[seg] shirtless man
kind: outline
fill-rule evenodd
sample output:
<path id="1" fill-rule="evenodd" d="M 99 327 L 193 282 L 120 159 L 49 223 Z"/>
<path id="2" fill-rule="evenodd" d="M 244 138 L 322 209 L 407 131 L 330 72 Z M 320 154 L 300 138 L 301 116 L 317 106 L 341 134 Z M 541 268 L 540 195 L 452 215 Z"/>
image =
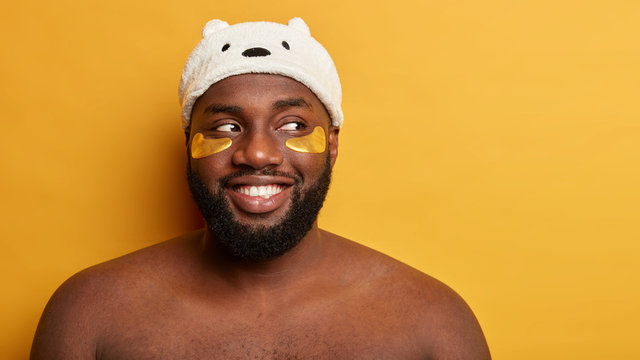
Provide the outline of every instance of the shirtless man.
<path id="1" fill-rule="evenodd" d="M 303 20 L 295 18 L 286 25 L 270 23 L 247 23 L 230 26 L 216 19 L 206 24 L 202 39 L 188 60 L 183 73 L 180 90 L 188 157 L 188 179 L 194 197 L 207 223 L 206 228 L 84 270 L 66 281 L 55 293 L 46 308 L 36 332 L 31 355 L 32 359 L 485 359 L 491 358 L 482 331 L 470 309 L 454 291 L 436 280 L 385 255 L 318 228 L 315 220 L 325 198 L 338 150 L 338 134 L 342 121 L 340 84 L 332 60 L 321 45 L 311 38 Z"/>

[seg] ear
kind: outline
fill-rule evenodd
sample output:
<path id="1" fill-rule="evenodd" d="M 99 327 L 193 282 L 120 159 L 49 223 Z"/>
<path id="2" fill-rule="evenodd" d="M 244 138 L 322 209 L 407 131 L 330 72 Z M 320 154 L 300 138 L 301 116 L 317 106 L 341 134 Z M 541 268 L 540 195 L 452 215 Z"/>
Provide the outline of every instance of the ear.
<path id="1" fill-rule="evenodd" d="M 216 19 L 214 19 L 207 22 L 202 31 L 202 37 L 204 38 L 214 33 L 227 27 L 229 27 L 228 23 L 224 21 Z"/>
<path id="2" fill-rule="evenodd" d="M 329 131 L 328 142 L 328 147 L 331 165 L 332 168 L 336 161 L 338 154 L 338 138 L 340 127 L 336 126 L 330 126 L 328 130 Z"/>
<path id="3" fill-rule="evenodd" d="M 308 35 L 310 35 L 310 31 L 306 23 L 302 19 L 298 17 L 294 17 L 288 21 L 288 26 L 289 26 L 303 32 Z"/>
<path id="4" fill-rule="evenodd" d="M 190 133 L 190 126 L 184 129 L 185 139 L 185 144 L 187 148 L 189 147 Z"/>

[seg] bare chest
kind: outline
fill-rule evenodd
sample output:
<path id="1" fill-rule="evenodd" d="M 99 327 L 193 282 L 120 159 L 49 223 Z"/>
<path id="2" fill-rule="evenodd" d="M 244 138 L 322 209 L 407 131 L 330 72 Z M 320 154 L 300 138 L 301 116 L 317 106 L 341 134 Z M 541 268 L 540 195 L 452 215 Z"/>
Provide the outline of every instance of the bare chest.
<path id="1" fill-rule="evenodd" d="M 173 334 L 173 336 L 155 336 L 151 334 L 130 338 L 133 342 L 126 341 L 114 344 L 100 353 L 100 359 L 290 359 L 381 359 L 412 358 L 411 351 L 400 347 L 389 347 L 394 339 L 376 340 L 353 337 L 335 336 L 313 330 L 305 331 L 263 335 L 255 335 L 250 332 L 218 334 Z"/>
<path id="2" fill-rule="evenodd" d="M 269 314 L 241 312 L 231 309 L 209 313 L 176 307 L 149 309 L 139 312 L 140 316 L 124 317 L 110 326 L 98 347 L 98 357 L 105 360 L 118 359 L 299 359 L 402 359 L 421 358 L 415 340 L 405 326 L 393 319 L 388 319 L 382 314 L 376 315 L 358 308 L 345 305 L 341 307 L 292 309 L 283 309 Z"/>

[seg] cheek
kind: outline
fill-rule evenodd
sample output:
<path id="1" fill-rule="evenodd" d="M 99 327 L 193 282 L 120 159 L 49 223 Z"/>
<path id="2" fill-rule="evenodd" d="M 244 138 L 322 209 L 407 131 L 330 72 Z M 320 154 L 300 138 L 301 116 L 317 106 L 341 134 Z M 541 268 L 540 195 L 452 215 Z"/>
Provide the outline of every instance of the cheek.
<path id="1" fill-rule="evenodd" d="M 197 159 L 203 158 L 214 154 L 222 151 L 230 147 L 233 141 L 229 138 L 219 138 L 209 139 L 205 139 L 202 133 L 197 133 L 192 140 L 191 145 L 191 154 L 192 158 Z"/>
<path id="2" fill-rule="evenodd" d="M 288 139 L 285 143 L 285 146 L 294 151 L 304 153 L 321 153 L 325 151 L 326 147 L 326 136 L 324 131 L 322 127 L 318 126 L 314 128 L 312 133 L 308 135 L 300 137 Z"/>
<path id="3" fill-rule="evenodd" d="M 290 164 L 294 168 L 296 173 L 302 178 L 303 182 L 302 187 L 306 189 L 315 184 L 318 179 L 325 170 L 327 166 L 327 153 L 317 154 L 308 154 L 296 152 L 290 152 L 289 159 Z"/>

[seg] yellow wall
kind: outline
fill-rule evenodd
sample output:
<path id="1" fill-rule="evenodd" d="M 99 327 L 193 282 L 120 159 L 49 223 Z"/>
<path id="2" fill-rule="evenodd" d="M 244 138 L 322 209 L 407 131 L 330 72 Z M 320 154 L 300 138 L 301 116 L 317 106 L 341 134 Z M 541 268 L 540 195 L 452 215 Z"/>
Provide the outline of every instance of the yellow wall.
<path id="1" fill-rule="evenodd" d="M 198 227 L 183 177 L 185 160 L 176 88 L 183 62 L 198 39 L 204 21 L 216 17 L 233 22 L 266 19 L 285 23 L 291 16 L 303 16 L 315 36 L 332 52 L 343 81 L 345 122 L 333 187 L 321 219 L 321 226 L 389 254 L 445 281 L 465 297 L 477 314 L 496 359 L 628 359 L 640 357 L 637 324 L 640 320 L 639 253 L 640 190 L 640 3 L 636 1 L 466 0 L 398 1 L 379 3 L 342 0 L 312 1 L 44 1 L 26 0 L 0 4 L 0 74 L 2 129 L 0 134 L 1 238 L 0 359 L 26 358 L 38 318 L 49 296 L 60 283 L 80 269 Z"/>

